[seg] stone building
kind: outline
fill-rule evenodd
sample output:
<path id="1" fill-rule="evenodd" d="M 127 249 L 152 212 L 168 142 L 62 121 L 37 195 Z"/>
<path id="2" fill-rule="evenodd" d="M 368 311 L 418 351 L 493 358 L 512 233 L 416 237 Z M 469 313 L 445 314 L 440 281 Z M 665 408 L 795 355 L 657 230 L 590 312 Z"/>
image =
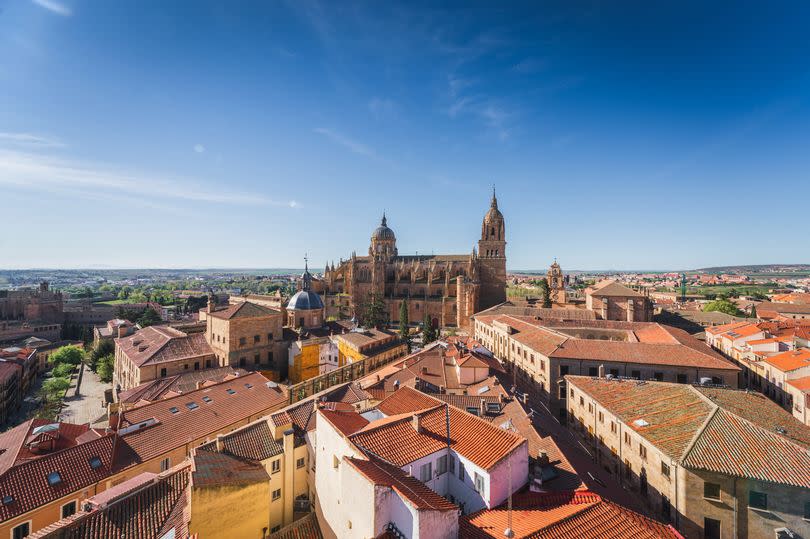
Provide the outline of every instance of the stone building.
<path id="1" fill-rule="evenodd" d="M 0 320 L 18 320 L 61 323 L 63 319 L 63 298 L 61 292 L 49 290 L 49 282 L 43 280 L 38 289 L 0 290 Z"/>
<path id="2" fill-rule="evenodd" d="M 566 305 L 566 291 L 565 293 L 566 280 L 559 264 L 555 258 L 547 273 L 547 282 L 550 294 L 549 293 L 552 304 Z"/>
<path id="3" fill-rule="evenodd" d="M 653 318 L 653 303 L 648 296 L 619 283 L 614 280 L 606 279 L 585 290 L 586 308 L 593 311 L 604 320 L 610 320 L 634 322 L 651 322 Z"/>
<path id="4" fill-rule="evenodd" d="M 739 538 L 810 537 L 810 429 L 762 395 L 755 392 L 695 385 L 610 379 L 602 377 L 567 376 L 569 426 L 591 446 L 597 462 L 644 502 L 651 514 L 672 525 L 687 538 L 725 539 Z"/>
<path id="5" fill-rule="evenodd" d="M 327 308 L 339 309 L 347 304 L 346 315 L 361 316 L 364 304 L 372 295 L 384 299 L 390 321 L 398 321 L 401 301 L 408 300 L 409 321 L 422 321 L 427 313 L 434 326 L 451 326 L 468 327 L 470 318 L 474 313 L 505 301 L 506 297 L 506 257 L 505 222 L 493 190 L 491 205 L 483 220 L 478 246 L 468 255 L 399 255 L 396 244 L 396 237 L 384 214 L 380 226 L 373 232 L 367 256 L 352 255 L 349 259 L 326 267 L 322 281 Z"/>

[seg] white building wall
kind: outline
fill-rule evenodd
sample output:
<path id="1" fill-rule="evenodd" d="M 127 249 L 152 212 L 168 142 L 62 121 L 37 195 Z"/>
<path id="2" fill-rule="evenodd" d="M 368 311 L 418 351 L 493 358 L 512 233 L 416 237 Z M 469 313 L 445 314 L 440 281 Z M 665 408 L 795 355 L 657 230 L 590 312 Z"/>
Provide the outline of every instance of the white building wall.
<path id="1" fill-rule="evenodd" d="M 495 507 L 505 502 L 509 495 L 528 483 L 529 477 L 529 459 L 527 442 L 523 442 L 520 446 L 490 469 L 488 491 L 489 497 L 488 504 L 489 508 Z M 510 468 L 511 470 L 511 493 L 509 489 L 510 483 Z"/>

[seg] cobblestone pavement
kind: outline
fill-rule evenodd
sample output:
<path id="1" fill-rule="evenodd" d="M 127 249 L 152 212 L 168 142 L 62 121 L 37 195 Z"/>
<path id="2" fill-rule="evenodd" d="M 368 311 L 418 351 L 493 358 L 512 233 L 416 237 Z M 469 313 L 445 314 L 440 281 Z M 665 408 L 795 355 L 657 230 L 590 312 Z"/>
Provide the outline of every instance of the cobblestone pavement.
<path id="1" fill-rule="evenodd" d="M 78 376 L 72 378 L 70 387 L 67 391 L 59 418 L 62 421 L 78 424 L 90 423 L 94 426 L 104 426 L 96 423 L 106 423 L 106 407 L 104 397 L 105 390 L 111 388 L 111 384 L 102 382 L 98 375 L 82 364 L 83 371 L 80 385 L 76 385 L 79 380 Z"/>

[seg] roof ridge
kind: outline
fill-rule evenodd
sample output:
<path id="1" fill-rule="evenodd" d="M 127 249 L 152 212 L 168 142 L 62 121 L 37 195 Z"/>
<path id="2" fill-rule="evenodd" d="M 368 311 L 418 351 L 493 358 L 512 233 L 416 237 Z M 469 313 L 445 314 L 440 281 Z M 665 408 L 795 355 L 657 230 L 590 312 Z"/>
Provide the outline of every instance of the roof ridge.
<path id="1" fill-rule="evenodd" d="M 679 460 L 682 464 L 688 457 L 698 440 L 703 434 L 710 421 L 713 419 L 720 407 L 717 403 L 714 402 L 695 388 L 694 386 L 690 386 L 690 390 L 692 391 L 712 407 L 711 411 L 693 436 L 692 438 L 685 448 Z"/>

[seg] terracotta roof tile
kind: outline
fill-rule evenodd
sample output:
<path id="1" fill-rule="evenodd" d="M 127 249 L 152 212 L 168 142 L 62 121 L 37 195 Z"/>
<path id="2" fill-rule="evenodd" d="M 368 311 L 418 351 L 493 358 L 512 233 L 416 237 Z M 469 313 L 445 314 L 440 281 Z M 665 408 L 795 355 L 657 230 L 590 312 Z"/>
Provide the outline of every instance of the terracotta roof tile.
<path id="1" fill-rule="evenodd" d="M 192 481 L 194 488 L 204 488 L 243 485 L 266 482 L 270 480 L 269 474 L 261 463 L 227 454 L 203 450 L 195 452 L 193 459 L 193 466 Z"/>
<path id="2" fill-rule="evenodd" d="M 373 457 L 366 460 L 348 457 L 344 457 L 344 461 L 348 463 L 371 482 L 376 485 L 389 487 L 412 504 L 418 510 L 445 511 L 457 511 L 458 507 L 445 498 L 439 495 L 421 482 L 398 468 Z"/>
<path id="3" fill-rule="evenodd" d="M 186 358 L 190 359 L 214 354 L 203 333 L 187 334 L 177 329 L 167 326 L 149 326 L 129 336 L 115 339 L 116 345 L 128 359 L 138 366 L 180 360 Z"/>
<path id="4" fill-rule="evenodd" d="M 798 349 L 780 353 L 766 358 L 764 361 L 775 368 L 783 372 L 788 372 L 806 367 L 810 367 L 810 349 Z"/>
<path id="5" fill-rule="evenodd" d="M 268 539 L 324 539 L 317 519 L 316 513 L 312 512 L 304 517 L 297 520 L 277 532 L 270 535 Z"/>
<path id="6" fill-rule="evenodd" d="M 369 421 L 355 411 L 338 411 L 325 408 L 319 408 L 319 413 L 340 432 L 345 436 L 348 436 L 368 425 Z"/>
<path id="7" fill-rule="evenodd" d="M 279 310 L 273 309 L 249 301 L 245 301 L 230 305 L 224 308 L 216 310 L 208 314 L 208 316 L 225 319 L 240 318 L 253 318 L 280 315 L 281 313 Z"/>
<path id="8" fill-rule="evenodd" d="M 132 487 L 130 491 L 114 500 L 100 495 L 87 499 L 91 511 L 81 511 L 68 518 L 51 525 L 29 536 L 33 539 L 104 539 L 112 537 L 148 539 L 158 539 L 173 529 L 177 538 L 187 536 L 187 524 L 184 513 L 190 501 L 188 493 L 190 469 L 187 463 L 156 476 L 152 474 L 143 474 L 126 483 Z"/>

